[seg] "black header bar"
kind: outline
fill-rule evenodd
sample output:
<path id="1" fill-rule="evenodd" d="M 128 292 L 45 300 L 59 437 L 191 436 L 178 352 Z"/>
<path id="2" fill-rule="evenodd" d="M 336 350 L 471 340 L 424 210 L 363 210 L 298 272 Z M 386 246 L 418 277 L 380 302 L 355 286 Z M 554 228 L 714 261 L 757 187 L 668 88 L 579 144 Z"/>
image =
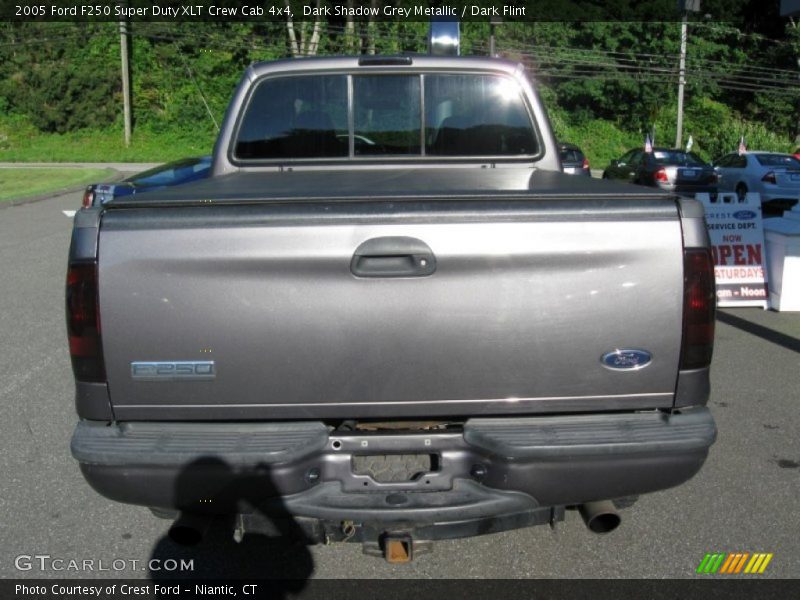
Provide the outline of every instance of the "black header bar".
<path id="1" fill-rule="evenodd" d="M 296 22 L 320 20 L 328 22 L 363 21 L 427 21 L 433 18 L 457 20 L 463 22 L 491 22 L 497 26 L 507 22 L 584 21 L 677 21 L 682 17 L 677 0 L 649 0 L 614 2 L 603 0 L 353 0 L 349 2 L 341 0 L 261 0 L 0 0 L 0 21 L 43 21 L 86 22 L 97 21 L 147 21 L 160 22 L 183 21 L 248 22 L 285 22 L 290 18 Z"/>

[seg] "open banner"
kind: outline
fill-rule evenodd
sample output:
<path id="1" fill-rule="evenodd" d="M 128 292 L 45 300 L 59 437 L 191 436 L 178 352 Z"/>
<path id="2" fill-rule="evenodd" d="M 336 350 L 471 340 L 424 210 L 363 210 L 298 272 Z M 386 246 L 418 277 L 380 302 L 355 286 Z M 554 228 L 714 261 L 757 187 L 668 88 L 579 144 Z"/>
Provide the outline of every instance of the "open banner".
<path id="1" fill-rule="evenodd" d="M 696 198 L 704 205 L 706 224 L 710 236 L 715 267 L 717 305 L 721 307 L 755 306 L 768 307 L 768 298 L 766 262 L 762 213 L 760 194 L 747 193 L 742 201 L 733 193 L 719 193 L 713 200 L 708 193 L 696 194 Z"/>

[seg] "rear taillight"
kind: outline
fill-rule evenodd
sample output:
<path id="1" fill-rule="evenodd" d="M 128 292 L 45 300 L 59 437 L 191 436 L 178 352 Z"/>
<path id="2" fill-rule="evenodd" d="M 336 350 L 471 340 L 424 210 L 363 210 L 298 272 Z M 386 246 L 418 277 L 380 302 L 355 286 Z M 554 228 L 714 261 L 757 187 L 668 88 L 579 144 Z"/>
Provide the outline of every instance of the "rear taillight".
<path id="1" fill-rule="evenodd" d="M 82 208 L 91 208 L 94 200 L 94 195 L 95 195 L 93 186 L 90 186 L 85 189 L 82 200 Z"/>
<path id="2" fill-rule="evenodd" d="M 585 158 L 583 159 L 582 168 L 584 170 L 589 170 L 590 168 L 590 164 L 587 158 Z"/>
<path id="3" fill-rule="evenodd" d="M 681 369 L 699 369 L 710 365 L 712 355 L 715 321 L 716 298 L 713 261 L 710 249 L 686 249 L 684 255 L 683 343 L 681 361 Z"/>
<path id="4" fill-rule="evenodd" d="M 665 169 L 662 167 L 656 171 L 654 176 L 656 181 L 663 182 L 668 182 L 668 177 Z"/>
<path id="5" fill-rule="evenodd" d="M 104 364 L 102 357 L 97 287 L 97 263 L 72 264 L 68 269 L 66 291 L 67 328 L 73 371 L 76 380 L 91 382 L 102 382 L 106 380 Z"/>
<path id="6" fill-rule="evenodd" d="M 761 181 L 764 182 L 770 183 L 774 185 L 778 183 L 777 182 L 776 177 L 774 172 L 771 171 L 767 173 L 762 177 Z"/>

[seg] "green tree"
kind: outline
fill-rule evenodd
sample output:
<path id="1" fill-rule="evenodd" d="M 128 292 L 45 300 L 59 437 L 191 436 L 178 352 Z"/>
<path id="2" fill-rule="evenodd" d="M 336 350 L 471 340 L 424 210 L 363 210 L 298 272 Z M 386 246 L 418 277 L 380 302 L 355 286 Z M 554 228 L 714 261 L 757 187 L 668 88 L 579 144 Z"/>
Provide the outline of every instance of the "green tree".
<path id="1" fill-rule="evenodd" d="M 34 23 L 21 23 L 5 29 L 0 54 L 0 94 L 11 111 L 26 115 L 40 131 L 61 133 L 81 128 L 106 126 L 114 121 L 115 113 L 112 107 L 112 100 L 119 92 L 119 67 L 112 57 L 113 40 L 112 35 L 113 25 L 105 23 L 88 24 Z"/>

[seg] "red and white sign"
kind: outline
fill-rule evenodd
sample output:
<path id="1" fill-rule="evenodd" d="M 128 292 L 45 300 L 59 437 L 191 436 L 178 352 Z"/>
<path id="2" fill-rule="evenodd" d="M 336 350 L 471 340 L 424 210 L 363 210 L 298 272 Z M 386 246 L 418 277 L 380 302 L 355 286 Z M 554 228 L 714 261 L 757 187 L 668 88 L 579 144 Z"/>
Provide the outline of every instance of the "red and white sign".
<path id="1" fill-rule="evenodd" d="M 715 269 L 717 305 L 721 307 L 748 306 L 768 307 L 768 297 L 764 235 L 760 194 L 749 193 L 740 201 L 736 194 L 720 193 L 713 201 L 708 194 L 697 194 L 695 198 L 704 204 L 706 223 L 711 242 Z"/>

